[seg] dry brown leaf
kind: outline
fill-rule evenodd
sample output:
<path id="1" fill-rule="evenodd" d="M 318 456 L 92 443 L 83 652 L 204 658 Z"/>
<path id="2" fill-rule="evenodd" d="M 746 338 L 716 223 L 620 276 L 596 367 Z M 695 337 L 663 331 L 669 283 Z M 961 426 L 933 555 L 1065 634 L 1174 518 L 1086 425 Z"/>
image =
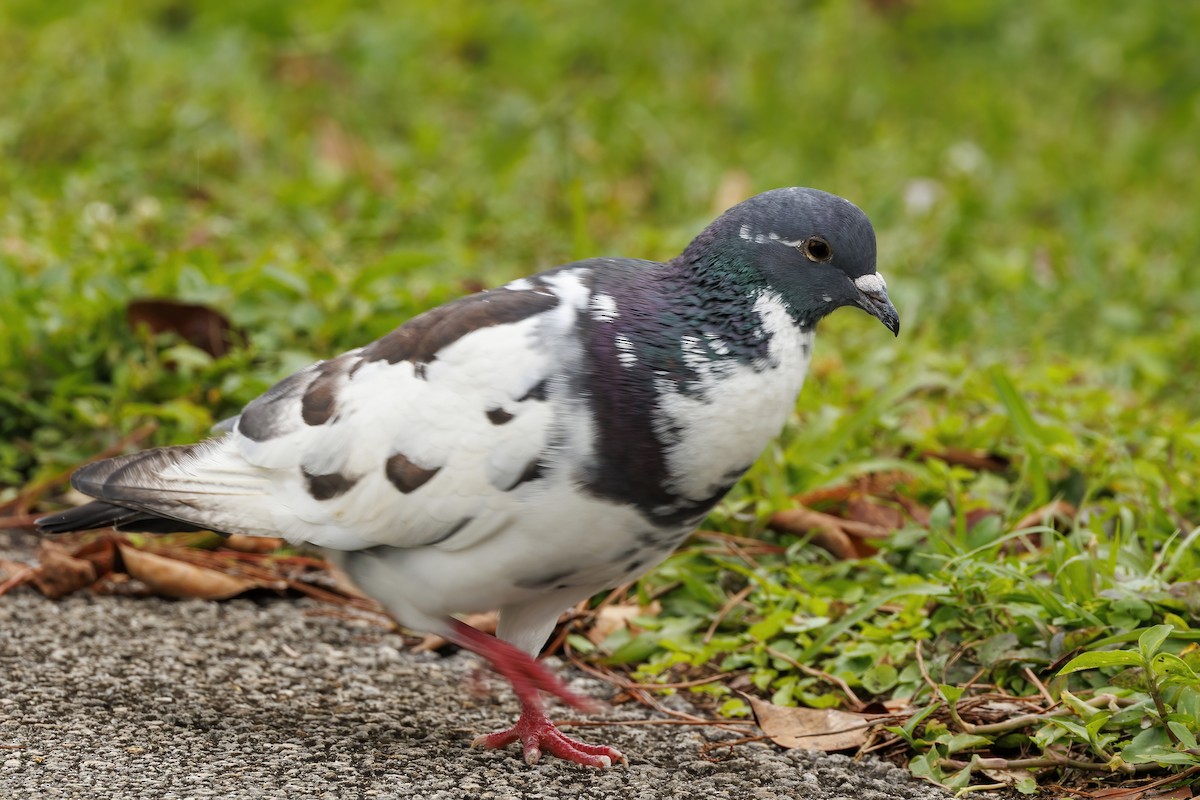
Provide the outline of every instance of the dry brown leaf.
<path id="1" fill-rule="evenodd" d="M 802 749 L 829 752 L 856 749 L 866 743 L 870 726 L 873 721 L 888 716 L 876 714 L 861 714 L 832 709 L 819 709 L 779 706 L 752 696 L 747 696 L 757 722 L 764 734 L 776 744 L 787 749 Z"/>
<path id="2" fill-rule="evenodd" d="M 976 471 L 1003 472 L 1009 468 L 1011 462 L 1006 457 L 996 454 L 950 447 L 939 451 L 925 451 L 921 453 L 921 460 L 938 459 L 950 465 L 963 466 Z"/>
<path id="3" fill-rule="evenodd" d="M 4 559 L 0 559 L 0 596 L 17 587 L 23 585 L 31 580 L 36 569 L 30 565 L 21 562 Z"/>
<path id="4" fill-rule="evenodd" d="M 864 523 L 894 532 L 905 525 L 905 514 L 896 507 L 878 502 L 871 498 L 863 496 L 856 496 L 849 499 L 846 509 L 846 517 L 856 522 Z"/>
<path id="5" fill-rule="evenodd" d="M 126 544 L 118 544 L 119 549 L 127 572 L 159 594 L 176 598 L 225 599 L 255 588 L 286 589 L 286 582 L 248 578 L 243 576 L 230 574 L 139 549 Z"/>
<path id="6" fill-rule="evenodd" d="M 278 537 L 266 537 L 250 536 L 239 534 L 232 534 L 225 538 L 221 545 L 230 549 L 250 553 L 271 553 L 284 546 L 285 540 Z"/>
<path id="7" fill-rule="evenodd" d="M 106 535 L 83 543 L 70 554 L 76 558 L 88 561 L 95 567 L 97 577 L 102 577 L 112 572 L 115 566 L 116 556 L 116 541 L 114 536 Z"/>
<path id="8" fill-rule="evenodd" d="M 134 329 L 144 325 L 154 334 L 170 331 L 175 333 L 189 343 L 215 357 L 223 356 L 231 350 L 233 342 L 233 330 L 227 316 L 205 306 L 164 299 L 142 299 L 132 301 L 127 305 L 126 314 L 128 325 Z"/>
<path id="9" fill-rule="evenodd" d="M 94 582 L 97 577 L 96 567 L 89 561 L 73 557 L 66 548 L 54 542 L 43 541 L 39 547 L 37 555 L 40 566 L 35 569 L 30 581 L 37 590 L 50 599 L 57 599 L 87 586 Z"/>
<path id="10" fill-rule="evenodd" d="M 657 600 L 651 602 L 650 606 L 640 606 L 636 604 L 612 604 L 599 608 L 590 626 L 585 632 L 586 638 L 594 644 L 598 645 L 614 632 L 618 630 L 629 626 L 631 619 L 640 616 L 653 616 L 661 612 L 661 605 Z"/>
<path id="11" fill-rule="evenodd" d="M 1057 522 L 1068 525 L 1078 516 L 1078 509 L 1071 503 L 1061 500 L 1056 500 L 1029 513 L 1015 523 L 1012 530 L 1019 530 L 1039 525 L 1045 525 L 1052 526 Z"/>
<path id="12" fill-rule="evenodd" d="M 850 559 L 869 556 L 877 550 L 874 546 L 862 540 L 881 538 L 889 536 L 889 529 L 880 526 L 843 518 L 802 507 L 777 512 L 771 516 L 768 524 L 773 530 L 803 535 L 815 532 L 812 541 L 839 558 Z"/>

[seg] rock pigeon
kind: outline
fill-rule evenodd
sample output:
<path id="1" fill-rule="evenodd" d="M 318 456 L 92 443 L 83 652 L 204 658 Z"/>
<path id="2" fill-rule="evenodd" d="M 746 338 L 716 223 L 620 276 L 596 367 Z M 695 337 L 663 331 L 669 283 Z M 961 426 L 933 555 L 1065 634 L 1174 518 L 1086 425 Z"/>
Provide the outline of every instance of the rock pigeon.
<path id="1" fill-rule="evenodd" d="M 71 485 L 97 501 L 38 520 L 44 533 L 103 527 L 152 532 L 196 530 L 284 537 L 292 542 L 320 546 L 406 627 L 435 633 L 480 655 L 513 686 L 522 710 L 513 728 L 477 738 L 475 745 L 497 749 L 519 740 L 531 765 L 544 752 L 584 765 L 602 767 L 625 759 L 616 749 L 577 741 L 559 732 L 543 710 L 542 692 L 581 708 L 591 706 L 535 660 L 563 611 L 598 592 L 638 577 L 663 560 L 694 529 L 785 425 L 805 376 L 817 322 L 842 305 L 862 308 L 898 335 L 899 319 L 876 267 L 876 236 L 866 214 L 843 198 L 808 188 L 783 188 L 758 195 L 726 211 L 669 263 L 597 257 L 561 266 L 428 310 L 370 344 L 314 364 L 284 379 L 247 405 L 222 435 L 191 445 L 159 448 L 92 463 L 74 472 Z M 496 637 L 477 631 L 452 615 L 500 609 Z"/>

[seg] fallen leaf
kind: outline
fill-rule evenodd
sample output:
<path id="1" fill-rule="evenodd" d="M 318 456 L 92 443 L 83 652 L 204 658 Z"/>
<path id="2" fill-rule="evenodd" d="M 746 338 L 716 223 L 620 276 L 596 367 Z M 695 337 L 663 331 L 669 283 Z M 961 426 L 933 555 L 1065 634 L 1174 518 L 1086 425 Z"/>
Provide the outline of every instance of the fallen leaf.
<path id="1" fill-rule="evenodd" d="M 255 588 L 286 589 L 286 581 L 254 579 L 227 573 L 142 550 L 126 544 L 118 544 L 119 550 L 127 572 L 159 594 L 177 598 L 226 599 Z"/>
<path id="2" fill-rule="evenodd" d="M 127 305 L 126 314 L 128 325 L 135 330 L 140 326 L 146 327 L 153 333 L 174 332 L 189 343 L 217 359 L 229 352 L 233 343 L 233 327 L 226 316 L 205 306 L 164 299 L 141 299 L 132 301 Z"/>
<path id="3" fill-rule="evenodd" d="M 107 575 L 114 570 L 116 558 L 116 539 L 112 536 L 103 536 L 83 543 L 71 553 L 74 557 L 93 563 L 98 578 Z"/>
<path id="4" fill-rule="evenodd" d="M 866 743 L 871 723 L 889 715 L 852 713 L 835 709 L 820 709 L 780 706 L 746 694 L 758 724 L 763 733 L 776 744 L 787 749 L 803 749 L 829 752 L 856 749 Z"/>
<path id="5" fill-rule="evenodd" d="M 891 532 L 885 527 L 843 518 L 802 507 L 777 512 L 771 516 L 768 524 L 773 530 L 801 535 L 812 535 L 812 542 L 839 558 L 850 559 L 866 557 L 876 552 L 876 547 L 863 540 L 885 538 Z"/>
<path id="6" fill-rule="evenodd" d="M 900 472 L 888 472 L 870 473 L 859 476 L 851 482 L 824 487 L 808 491 L 794 498 L 798 505 L 810 507 L 830 503 L 844 503 L 854 496 L 891 496 L 893 488 L 908 481 L 910 477 Z"/>
<path id="7" fill-rule="evenodd" d="M 1027 514 L 1015 523 L 1012 530 L 1020 530 L 1040 525 L 1055 527 L 1055 523 L 1061 523 L 1065 527 L 1069 527 L 1078 514 L 1078 509 L 1071 503 L 1061 500 L 1055 500 Z"/>
<path id="8" fill-rule="evenodd" d="M 591 624 L 585 632 L 586 638 L 594 644 L 598 645 L 614 632 L 620 629 L 627 627 L 632 619 L 639 616 L 656 615 L 661 611 L 661 604 L 654 600 L 649 606 L 640 606 L 636 604 L 612 604 L 601 607 L 595 615 Z"/>
<path id="9" fill-rule="evenodd" d="M 96 581 L 97 573 L 95 565 L 89 561 L 73 557 L 62 545 L 44 540 L 39 547 L 37 554 L 39 564 L 29 581 L 37 590 L 50 599 L 57 599 L 87 586 Z"/>
<path id="10" fill-rule="evenodd" d="M 284 546 L 285 540 L 278 537 L 266 537 L 250 536 L 239 534 L 232 534 L 224 539 L 222 545 L 230 549 L 250 553 L 271 553 Z"/>
<path id="11" fill-rule="evenodd" d="M 984 452 L 951 447 L 943 450 L 933 451 L 925 451 L 920 454 L 922 460 L 938 459 L 950 465 L 963 466 L 976 471 L 997 472 L 1004 472 L 1010 467 L 1010 460 L 1000 455 Z"/>
<path id="12" fill-rule="evenodd" d="M 35 568 L 22 562 L 0 559 L 0 596 L 17 587 L 23 585 L 31 580 L 35 572 Z"/>
<path id="13" fill-rule="evenodd" d="M 863 496 L 855 496 L 848 500 L 846 510 L 846 517 L 851 520 L 894 531 L 905 525 L 905 513 L 896 507 L 878 502 L 871 498 Z"/>

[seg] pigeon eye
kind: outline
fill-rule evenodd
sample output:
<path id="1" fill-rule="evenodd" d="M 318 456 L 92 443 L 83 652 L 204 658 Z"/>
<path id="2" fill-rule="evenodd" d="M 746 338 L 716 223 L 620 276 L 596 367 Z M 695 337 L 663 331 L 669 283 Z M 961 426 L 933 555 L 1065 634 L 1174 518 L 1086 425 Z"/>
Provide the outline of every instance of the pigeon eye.
<path id="1" fill-rule="evenodd" d="M 804 240 L 801 244 L 801 251 L 808 260 L 815 262 L 827 262 L 831 260 L 833 255 L 832 249 L 827 240 L 820 236 L 813 236 Z"/>

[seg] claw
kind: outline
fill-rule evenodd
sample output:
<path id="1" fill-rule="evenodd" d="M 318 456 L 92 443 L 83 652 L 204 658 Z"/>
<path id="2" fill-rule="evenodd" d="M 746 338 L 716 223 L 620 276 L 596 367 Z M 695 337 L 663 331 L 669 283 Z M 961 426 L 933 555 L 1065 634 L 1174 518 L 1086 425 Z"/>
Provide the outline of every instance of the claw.
<path id="1" fill-rule="evenodd" d="M 509 644 L 474 629 L 453 619 L 447 635 L 454 642 L 477 652 L 489 660 L 495 670 L 510 681 L 521 705 L 521 714 L 516 724 L 510 729 L 476 737 L 472 742 L 472 747 L 491 749 L 503 748 L 519 740 L 522 744 L 524 760 L 531 766 L 537 763 L 544 753 L 585 766 L 604 768 L 616 762 L 628 763 L 622 753 L 611 747 L 588 744 L 563 735 L 547 717 L 541 704 L 540 693 L 545 692 L 580 710 L 597 710 L 602 707 L 597 701 L 574 693 L 543 664 Z"/>
<path id="2" fill-rule="evenodd" d="M 489 749 L 503 748 L 519 739 L 522 744 L 524 761 L 531 766 L 535 765 L 544 753 L 585 766 L 605 768 L 616 762 L 627 763 L 623 754 L 611 747 L 585 743 L 566 736 L 551 722 L 539 708 L 526 707 L 515 725 L 508 730 L 476 737 L 471 746 Z"/>

